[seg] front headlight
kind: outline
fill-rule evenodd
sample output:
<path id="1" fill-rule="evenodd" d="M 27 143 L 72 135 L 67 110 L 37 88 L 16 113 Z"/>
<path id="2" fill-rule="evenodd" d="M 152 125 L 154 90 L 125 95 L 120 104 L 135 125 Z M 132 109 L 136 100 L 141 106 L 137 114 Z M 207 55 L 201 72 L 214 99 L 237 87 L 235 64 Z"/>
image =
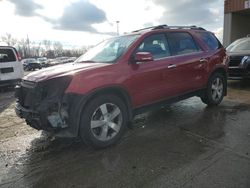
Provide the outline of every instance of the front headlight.
<path id="1" fill-rule="evenodd" d="M 250 62 L 250 56 L 244 56 L 241 61 L 240 66 L 241 67 L 243 68 L 247 67 L 247 66 Z"/>
<path id="2" fill-rule="evenodd" d="M 64 76 L 51 79 L 46 81 L 42 83 L 42 92 L 43 98 L 49 99 L 47 98 L 59 100 L 63 97 L 65 91 L 69 85 L 72 79 L 72 76 L 70 75 L 66 75 L 68 76 Z"/>

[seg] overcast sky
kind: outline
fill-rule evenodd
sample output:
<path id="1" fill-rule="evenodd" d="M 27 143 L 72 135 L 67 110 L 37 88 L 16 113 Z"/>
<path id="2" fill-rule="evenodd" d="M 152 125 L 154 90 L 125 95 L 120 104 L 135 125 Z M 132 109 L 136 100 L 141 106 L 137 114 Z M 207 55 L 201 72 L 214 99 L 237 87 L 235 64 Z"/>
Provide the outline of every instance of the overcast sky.
<path id="1" fill-rule="evenodd" d="M 0 0 L 0 21 L 1 25 L 0 34 L 10 33 L 17 38 L 23 38 L 28 35 L 31 40 L 37 41 L 45 39 L 62 42 L 78 46 L 87 45 L 92 45 L 97 43 L 104 39 L 116 34 L 116 21 L 119 20 L 120 33 L 128 32 L 145 27 L 159 24 L 178 25 L 195 25 L 200 26 L 217 33 L 221 33 L 223 25 L 223 6 L 224 0 L 123 0 L 125 1 L 117 0 Z"/>

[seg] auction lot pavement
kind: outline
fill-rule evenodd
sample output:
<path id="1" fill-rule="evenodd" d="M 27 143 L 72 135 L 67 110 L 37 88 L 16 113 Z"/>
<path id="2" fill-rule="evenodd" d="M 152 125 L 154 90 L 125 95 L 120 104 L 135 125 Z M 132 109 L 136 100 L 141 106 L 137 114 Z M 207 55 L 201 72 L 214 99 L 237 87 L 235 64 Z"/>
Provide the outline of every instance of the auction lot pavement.
<path id="1" fill-rule="evenodd" d="M 14 99 L 12 91 L 5 91 L 0 93 L 0 187 L 86 187 L 90 188 L 99 187 L 200 187 L 204 188 L 209 187 L 216 188 L 228 187 L 233 188 L 250 187 L 250 81 L 229 81 L 228 95 L 219 107 L 208 108 L 196 97 L 174 104 L 166 108 L 137 116 L 134 121 L 134 128 L 127 131 L 120 143 L 113 147 L 102 150 L 94 150 L 85 146 L 79 139 L 50 139 L 42 132 L 29 128 L 22 119 L 17 118 L 14 112 Z"/>

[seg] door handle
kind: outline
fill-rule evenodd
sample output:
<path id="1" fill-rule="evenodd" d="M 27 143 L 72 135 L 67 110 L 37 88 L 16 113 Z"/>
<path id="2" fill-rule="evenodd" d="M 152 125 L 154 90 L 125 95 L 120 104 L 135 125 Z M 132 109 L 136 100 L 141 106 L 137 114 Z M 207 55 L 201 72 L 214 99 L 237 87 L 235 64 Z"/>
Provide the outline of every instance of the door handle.
<path id="1" fill-rule="evenodd" d="M 209 61 L 207 59 L 203 58 L 201 60 L 200 58 L 200 63 L 203 63 L 201 64 L 206 63 Z"/>
<path id="2" fill-rule="evenodd" d="M 175 68 L 178 67 L 174 64 L 172 64 L 167 67 L 169 69 Z"/>

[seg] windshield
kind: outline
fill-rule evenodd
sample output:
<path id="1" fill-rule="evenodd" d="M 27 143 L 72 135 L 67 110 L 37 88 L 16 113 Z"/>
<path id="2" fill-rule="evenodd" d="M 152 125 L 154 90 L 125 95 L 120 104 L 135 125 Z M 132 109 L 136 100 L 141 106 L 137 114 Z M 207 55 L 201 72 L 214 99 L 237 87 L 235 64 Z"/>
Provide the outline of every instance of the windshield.
<path id="1" fill-rule="evenodd" d="M 226 50 L 229 52 L 239 52 L 246 51 L 250 51 L 250 39 L 240 39 L 238 40 L 237 40 L 228 46 Z"/>
<path id="2" fill-rule="evenodd" d="M 128 35 L 126 36 L 122 36 L 109 39 L 102 42 L 97 45 L 89 50 L 84 54 L 77 59 L 76 62 L 77 63 L 89 61 L 94 62 L 111 63 L 116 61 L 127 49 L 138 37 L 140 35 Z"/>
<path id="3" fill-rule="evenodd" d="M 36 60 L 34 59 L 31 59 L 27 60 L 27 63 L 36 63 Z"/>

